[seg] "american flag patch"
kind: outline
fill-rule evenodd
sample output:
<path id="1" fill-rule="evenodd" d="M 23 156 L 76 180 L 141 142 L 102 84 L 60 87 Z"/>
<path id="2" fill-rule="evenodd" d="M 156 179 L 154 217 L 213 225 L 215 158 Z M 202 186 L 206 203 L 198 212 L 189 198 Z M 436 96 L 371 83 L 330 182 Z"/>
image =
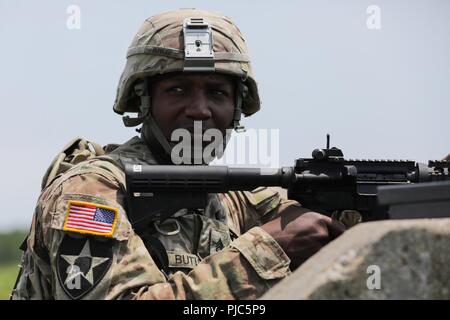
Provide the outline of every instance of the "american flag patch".
<path id="1" fill-rule="evenodd" d="M 112 237 L 115 227 L 117 221 L 118 211 L 116 208 L 106 206 L 92 203 L 77 201 L 73 201 L 69 200 L 68 205 L 68 212 L 65 221 L 64 230 L 87 234 L 101 235 L 107 237 Z"/>

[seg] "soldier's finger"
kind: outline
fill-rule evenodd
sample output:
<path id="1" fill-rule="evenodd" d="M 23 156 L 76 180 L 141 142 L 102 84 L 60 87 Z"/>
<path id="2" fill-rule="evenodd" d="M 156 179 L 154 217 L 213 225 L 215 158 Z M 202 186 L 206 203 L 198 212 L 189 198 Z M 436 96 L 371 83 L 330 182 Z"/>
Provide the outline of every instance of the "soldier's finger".
<path id="1" fill-rule="evenodd" d="M 450 161 L 450 153 L 441 160 L 443 161 Z"/>
<path id="2" fill-rule="evenodd" d="M 327 225 L 329 233 L 331 238 L 334 239 L 341 235 L 346 230 L 346 226 L 341 222 L 335 219 L 330 219 L 330 221 Z"/>

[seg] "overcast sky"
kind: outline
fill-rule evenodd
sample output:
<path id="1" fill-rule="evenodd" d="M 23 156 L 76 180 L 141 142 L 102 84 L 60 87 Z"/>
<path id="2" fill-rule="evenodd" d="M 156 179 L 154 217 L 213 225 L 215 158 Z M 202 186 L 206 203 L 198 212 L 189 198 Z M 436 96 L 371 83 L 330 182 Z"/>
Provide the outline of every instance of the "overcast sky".
<path id="1" fill-rule="evenodd" d="M 425 162 L 429 159 L 440 159 L 450 151 L 450 85 L 450 1 L 443 0 L 387 1 L 246 1 L 238 0 L 192 1 L 40 1 L 0 0 L 0 104 L 2 112 L 0 165 L 2 169 L 0 231 L 18 227 L 28 227 L 40 189 L 40 180 L 51 160 L 68 141 L 79 135 L 102 144 L 124 142 L 134 134 L 133 130 L 124 128 L 120 117 L 112 112 L 117 83 L 125 62 L 125 54 L 133 36 L 144 19 L 159 12 L 182 7 L 213 9 L 230 17 L 237 23 L 247 40 L 262 99 L 262 111 L 243 123 L 249 128 L 279 129 L 280 165 L 292 165 L 296 157 L 309 157 L 313 148 L 325 145 L 325 133 L 331 133 L 332 144 L 341 147 L 348 158 L 405 158 Z M 80 9 L 80 29 L 67 28 L 68 8 L 72 4 Z M 380 8 L 380 29 L 367 28 L 367 20 L 376 26 L 373 14 L 366 11 L 371 4 Z"/>

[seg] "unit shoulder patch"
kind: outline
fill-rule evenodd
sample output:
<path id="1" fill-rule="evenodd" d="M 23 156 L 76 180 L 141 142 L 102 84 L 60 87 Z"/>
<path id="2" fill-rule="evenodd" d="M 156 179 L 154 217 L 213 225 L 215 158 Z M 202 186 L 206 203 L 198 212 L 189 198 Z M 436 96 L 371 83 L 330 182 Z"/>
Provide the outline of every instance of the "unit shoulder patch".
<path id="1" fill-rule="evenodd" d="M 79 299 L 85 295 L 95 287 L 105 275 L 111 266 L 112 260 L 112 239 L 108 239 L 95 237 L 76 237 L 66 234 L 63 239 L 59 247 L 57 254 L 57 273 L 59 284 L 67 295 L 72 299 Z"/>

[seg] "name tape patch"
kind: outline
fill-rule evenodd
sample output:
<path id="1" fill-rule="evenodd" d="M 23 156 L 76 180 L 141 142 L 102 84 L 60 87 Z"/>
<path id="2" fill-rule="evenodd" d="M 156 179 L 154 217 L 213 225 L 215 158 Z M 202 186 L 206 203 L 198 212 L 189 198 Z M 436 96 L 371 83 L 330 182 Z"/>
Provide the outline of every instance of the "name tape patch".
<path id="1" fill-rule="evenodd" d="M 198 264 L 199 263 L 199 259 L 196 255 L 182 252 L 167 251 L 169 262 L 169 267 L 176 268 L 186 268 L 191 269 L 195 268 Z"/>

